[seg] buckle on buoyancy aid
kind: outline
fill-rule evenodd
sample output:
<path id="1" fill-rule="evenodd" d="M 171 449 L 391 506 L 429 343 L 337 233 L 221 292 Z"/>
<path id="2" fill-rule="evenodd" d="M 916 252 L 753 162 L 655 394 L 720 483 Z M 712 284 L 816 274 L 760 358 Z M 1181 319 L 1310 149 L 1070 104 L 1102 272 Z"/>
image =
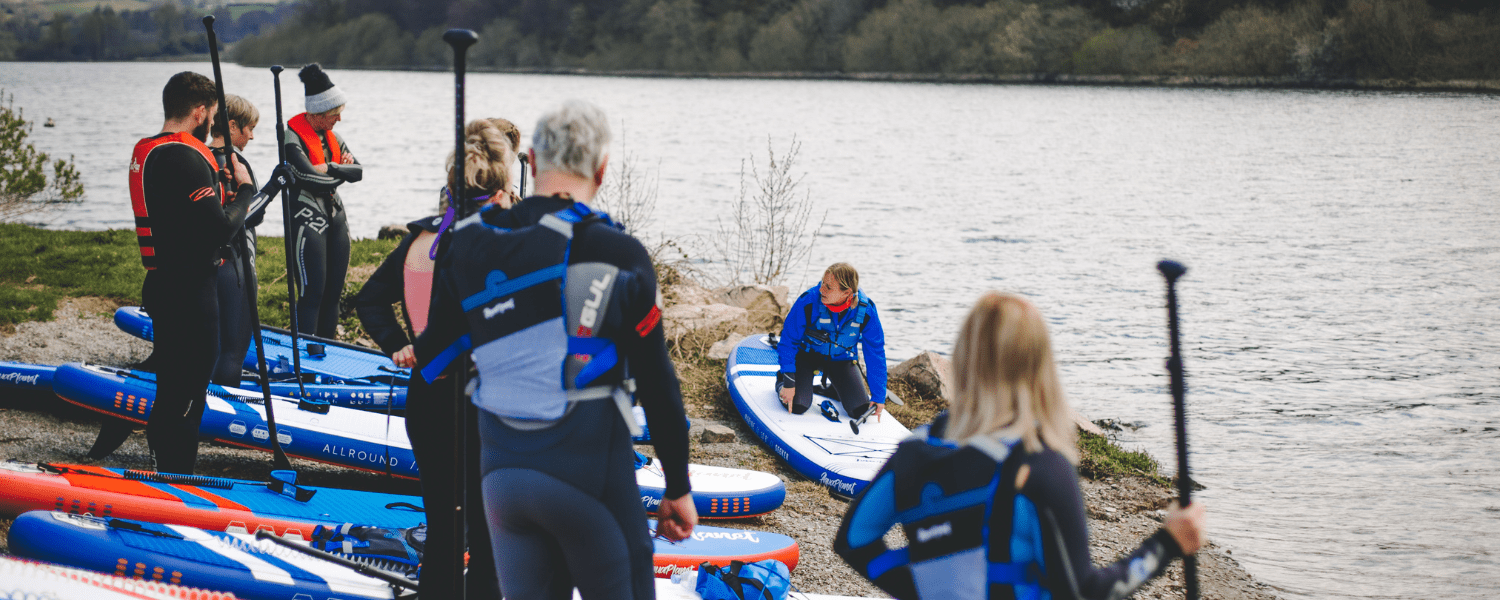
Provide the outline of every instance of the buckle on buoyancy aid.
<path id="1" fill-rule="evenodd" d="M 644 433 L 636 420 L 632 409 L 633 403 L 632 394 L 635 387 L 634 379 L 627 379 L 616 385 L 605 385 L 567 390 L 567 398 L 570 403 L 609 399 L 613 400 L 632 437 L 640 437 Z"/>

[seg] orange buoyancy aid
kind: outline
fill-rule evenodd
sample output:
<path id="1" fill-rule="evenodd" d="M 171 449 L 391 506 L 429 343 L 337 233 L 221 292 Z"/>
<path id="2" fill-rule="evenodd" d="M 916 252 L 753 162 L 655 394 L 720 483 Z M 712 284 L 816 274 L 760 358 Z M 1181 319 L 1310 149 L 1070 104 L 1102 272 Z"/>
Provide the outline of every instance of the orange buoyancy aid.
<path id="1" fill-rule="evenodd" d="M 419 335 L 424 331 L 427 325 L 434 275 L 435 263 L 430 257 L 431 248 L 440 239 L 438 235 L 424 230 L 420 232 L 409 247 L 403 266 L 403 294 L 406 309 L 414 334 Z"/>
<path id="2" fill-rule="evenodd" d="M 211 171 L 218 172 L 217 163 L 210 150 L 204 143 L 189 132 L 178 132 L 172 134 L 156 136 L 139 140 L 134 148 L 129 169 L 129 190 L 135 221 L 135 225 L 142 263 L 147 270 L 155 270 L 160 262 L 157 258 L 151 218 L 146 200 L 144 185 L 145 171 L 149 155 L 157 149 L 170 144 L 182 144 L 197 150 L 209 165 Z M 218 185 L 219 196 L 222 202 L 224 191 L 222 185 Z"/>
<path id="3" fill-rule="evenodd" d="M 323 131 L 324 135 L 321 141 L 307 119 L 307 113 L 303 112 L 293 117 L 287 123 L 288 127 L 299 137 L 306 148 L 310 162 L 315 165 L 328 163 L 339 164 L 342 159 L 340 145 L 332 130 Z M 325 141 L 328 148 L 328 153 L 326 157 L 323 147 Z"/>

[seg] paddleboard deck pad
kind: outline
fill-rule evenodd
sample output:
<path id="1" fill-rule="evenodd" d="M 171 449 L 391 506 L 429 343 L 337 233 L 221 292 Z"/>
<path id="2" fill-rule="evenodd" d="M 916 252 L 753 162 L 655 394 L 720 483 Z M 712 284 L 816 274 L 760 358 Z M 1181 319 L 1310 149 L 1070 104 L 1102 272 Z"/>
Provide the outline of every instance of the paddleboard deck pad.
<path id="1" fill-rule="evenodd" d="M 257 600 L 279 600 L 304 597 L 311 600 L 392 599 L 396 596 L 389 584 L 338 565 L 301 554 L 267 540 L 256 540 L 253 535 L 210 531 L 193 527 L 35 510 L 16 518 L 8 534 L 10 548 L 16 555 L 126 577 L 137 577 L 161 582 L 233 593 L 236 597 Z"/>
<path id="2" fill-rule="evenodd" d="M 277 535 L 309 539 L 316 526 L 349 523 L 403 530 L 425 522 L 421 497 L 311 486 L 280 486 L 281 492 L 272 483 L 214 477 L 177 475 L 89 465 L 39 464 L 8 461 L 0 463 L 0 515 L 15 516 L 28 511 L 45 510 L 191 526 L 210 530 L 251 533 L 265 529 Z"/>
<path id="3" fill-rule="evenodd" d="M 731 354 L 726 367 L 726 380 L 735 405 L 753 432 L 779 457 L 799 473 L 843 496 L 855 497 L 864 489 L 910 431 L 887 413 L 878 421 L 873 417 L 860 426 L 858 435 L 852 432 L 849 416 L 837 400 L 830 401 L 837 413 L 838 422 L 828 420 L 816 409 L 826 397 L 814 396 L 814 408 L 801 415 L 792 415 L 780 401 L 774 387 L 779 368 L 777 355 L 766 336 L 753 336 L 740 342 Z"/>
<path id="4" fill-rule="evenodd" d="M 230 594 L 172 585 L 167 583 L 104 574 L 75 568 L 0 555 L 0 599 L 76 599 L 99 600 L 233 600 L 234 596 Z"/>
<path id="5" fill-rule="evenodd" d="M 299 334 L 297 347 L 302 371 L 344 381 L 363 381 L 367 383 L 393 383 L 404 386 L 410 376 L 409 370 L 397 368 L 380 350 Z M 263 343 L 266 349 L 267 363 L 284 372 L 289 371 L 293 363 L 290 331 L 263 325 L 261 329 Z M 123 307 L 116 310 L 114 320 L 119 329 L 149 342 L 154 338 L 150 316 L 140 307 Z M 258 357 L 252 344 L 245 358 L 243 369 L 257 371 Z"/>

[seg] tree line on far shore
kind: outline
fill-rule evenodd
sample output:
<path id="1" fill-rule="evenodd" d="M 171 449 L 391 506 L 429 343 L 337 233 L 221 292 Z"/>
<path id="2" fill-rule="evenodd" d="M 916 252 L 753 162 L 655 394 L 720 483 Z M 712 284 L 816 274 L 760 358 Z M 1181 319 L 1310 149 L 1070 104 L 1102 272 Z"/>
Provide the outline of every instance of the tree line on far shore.
<path id="1" fill-rule="evenodd" d="M 804 72 L 829 73 L 1188 75 L 1290 77 L 1312 82 L 1351 79 L 1453 80 L 1500 79 L 1500 7 L 1482 0 L 435 0 L 301 0 L 296 14 L 275 28 L 237 43 L 230 56 L 247 64 L 301 64 L 316 61 L 332 67 L 446 67 L 452 55 L 440 36 L 448 27 L 471 27 L 482 36 L 467 58 L 471 67 L 666 71 L 684 73 Z"/>
<path id="2" fill-rule="evenodd" d="M 8 7 L 0 15 L 0 61 L 100 61 L 201 54 L 209 52 L 201 17 L 211 13 L 215 15 L 215 32 L 221 43 L 232 42 L 254 34 L 298 11 L 296 4 L 267 5 L 259 9 L 232 11 L 225 6 L 211 11 L 193 5 L 191 0 L 185 6 L 170 0 L 145 10 L 119 10 L 104 2 L 81 14 L 45 11 L 45 6 Z M 239 18 L 234 18 L 233 12 L 241 12 Z"/>

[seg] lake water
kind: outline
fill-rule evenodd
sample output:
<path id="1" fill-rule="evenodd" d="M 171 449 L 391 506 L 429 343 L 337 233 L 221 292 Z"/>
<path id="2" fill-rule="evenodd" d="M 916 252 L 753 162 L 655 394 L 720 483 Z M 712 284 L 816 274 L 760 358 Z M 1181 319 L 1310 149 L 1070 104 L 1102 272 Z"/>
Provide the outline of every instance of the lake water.
<path id="1" fill-rule="evenodd" d="M 1171 410 L 1166 388 L 1164 286 L 1153 264 L 1169 256 L 1191 268 L 1180 285 L 1194 475 L 1206 487 L 1213 537 L 1258 577 L 1289 597 L 1423 598 L 1493 596 L 1500 588 L 1500 187 L 1500 101 L 1490 95 L 958 85 L 797 81 L 691 80 L 476 74 L 469 79 L 469 115 L 510 117 L 528 136 L 538 114 L 562 98 L 583 97 L 603 106 L 617 126 L 614 154 L 659 177 L 660 200 L 644 237 L 702 244 L 739 191 L 741 164 L 799 141 L 801 188 L 827 217 L 808 266 L 786 280 L 795 290 L 810 287 L 828 262 L 852 261 L 881 310 L 894 360 L 928 349 L 946 353 L 965 310 L 986 288 L 1020 292 L 1034 299 L 1049 318 L 1070 398 L 1086 415 L 1131 423 L 1121 441 L 1172 461 Z M 57 119 L 57 128 L 36 127 L 32 138 L 44 151 L 77 157 L 90 198 L 52 223 L 69 228 L 130 227 L 125 165 L 135 140 L 160 130 L 159 90 L 171 73 L 205 64 L 0 64 L 0 83 L 32 120 Z M 342 188 L 354 236 L 430 213 L 452 138 L 452 74 L 333 70 L 331 76 L 351 100 L 339 129 L 367 169 L 365 181 Z M 227 66 L 228 87 L 262 107 L 261 126 L 248 154 L 262 174 L 274 163 L 272 85 L 268 70 Z M 293 71 L 286 74 L 287 117 L 300 111 L 302 91 Z"/>

